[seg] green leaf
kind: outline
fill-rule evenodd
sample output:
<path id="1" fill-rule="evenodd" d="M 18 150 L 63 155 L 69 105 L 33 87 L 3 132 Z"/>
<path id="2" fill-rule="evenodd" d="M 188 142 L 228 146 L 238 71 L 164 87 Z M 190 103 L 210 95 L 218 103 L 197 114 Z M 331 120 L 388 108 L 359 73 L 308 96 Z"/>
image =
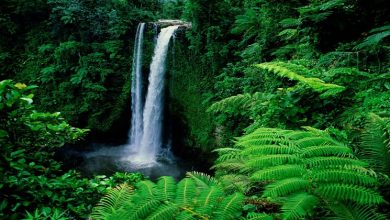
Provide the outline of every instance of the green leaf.
<path id="1" fill-rule="evenodd" d="M 3 138 L 8 137 L 8 133 L 4 130 L 0 129 L 0 138 Z"/>

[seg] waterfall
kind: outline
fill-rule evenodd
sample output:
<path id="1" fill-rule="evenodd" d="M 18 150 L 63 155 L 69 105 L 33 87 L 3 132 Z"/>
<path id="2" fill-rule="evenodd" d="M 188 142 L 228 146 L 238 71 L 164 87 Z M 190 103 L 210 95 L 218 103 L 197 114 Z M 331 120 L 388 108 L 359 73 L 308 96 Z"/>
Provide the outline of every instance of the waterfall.
<path id="1" fill-rule="evenodd" d="M 165 70 L 165 63 L 167 55 L 169 43 L 172 36 L 179 26 L 169 26 L 161 30 L 157 39 L 157 43 L 154 50 L 154 55 L 150 67 L 149 82 L 143 115 L 143 129 L 142 136 L 138 150 L 131 160 L 137 163 L 148 164 L 156 163 L 156 157 L 162 146 L 162 126 L 164 105 L 163 101 L 164 97 L 164 88 L 165 84 L 164 80 Z"/>
<path id="2" fill-rule="evenodd" d="M 143 51 L 142 47 L 143 43 L 143 34 L 144 36 L 145 23 L 140 23 L 138 26 L 134 46 L 133 64 L 132 71 L 132 83 L 131 88 L 132 114 L 131 129 L 129 133 L 130 143 L 129 143 L 133 151 L 138 151 L 138 147 L 140 146 L 143 130 L 143 117 L 142 119 L 143 109 L 142 74 L 142 57 Z"/>

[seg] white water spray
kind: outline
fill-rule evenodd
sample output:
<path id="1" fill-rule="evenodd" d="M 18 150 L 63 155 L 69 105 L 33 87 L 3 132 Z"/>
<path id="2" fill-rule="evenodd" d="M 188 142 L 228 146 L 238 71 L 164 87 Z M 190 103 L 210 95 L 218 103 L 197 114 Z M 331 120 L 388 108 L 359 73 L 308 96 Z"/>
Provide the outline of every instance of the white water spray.
<path id="1" fill-rule="evenodd" d="M 169 43 L 172 36 L 179 26 L 168 26 L 170 27 L 163 28 L 158 36 L 157 43 L 154 50 L 154 55 L 150 67 L 149 84 L 143 114 L 143 129 L 141 141 L 137 153 L 130 159 L 136 163 L 145 164 L 152 164 L 156 162 L 156 155 L 160 152 L 162 143 L 162 126 L 164 105 L 163 101 L 164 97 L 164 88 L 165 84 L 164 80 L 165 72 L 165 63 L 167 55 Z"/>

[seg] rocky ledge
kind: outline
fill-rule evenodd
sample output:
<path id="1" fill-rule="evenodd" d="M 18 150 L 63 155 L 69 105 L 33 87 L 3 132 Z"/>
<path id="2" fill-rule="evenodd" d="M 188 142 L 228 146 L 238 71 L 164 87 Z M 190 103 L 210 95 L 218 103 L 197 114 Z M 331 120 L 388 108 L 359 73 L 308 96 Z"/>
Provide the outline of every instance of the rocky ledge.
<path id="1" fill-rule="evenodd" d="M 155 25 L 159 26 L 161 28 L 168 27 L 166 26 L 180 25 L 180 29 L 189 29 L 193 26 L 192 25 L 190 22 L 186 22 L 181 20 L 175 20 L 165 19 L 161 19 L 156 22 L 151 22 Z"/>

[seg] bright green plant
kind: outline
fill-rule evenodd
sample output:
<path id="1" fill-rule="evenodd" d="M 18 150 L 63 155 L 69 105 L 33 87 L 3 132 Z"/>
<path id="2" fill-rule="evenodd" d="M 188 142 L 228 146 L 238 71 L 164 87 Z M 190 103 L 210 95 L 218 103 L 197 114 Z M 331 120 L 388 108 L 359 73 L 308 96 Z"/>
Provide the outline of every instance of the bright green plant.
<path id="1" fill-rule="evenodd" d="M 235 147 L 217 150 L 221 154 L 214 167 L 218 170 L 217 177 L 237 173 L 250 177 L 242 187 L 248 192 L 250 188 L 264 186 L 261 196 L 272 202 L 281 203 L 281 215 L 283 219 L 298 219 L 307 218 L 323 212 L 328 214 L 322 217 L 341 219 L 364 219 L 368 216 L 373 219 L 386 219 L 380 214 L 375 212 L 377 205 L 385 201 L 375 188 L 379 185 L 375 172 L 369 169 L 368 164 L 356 158 L 350 148 L 336 141 L 322 131 L 315 130 L 309 131 L 297 131 L 266 128 L 260 128 L 255 131 L 237 139 Z M 344 217 L 349 214 L 355 217 Z"/>
<path id="2" fill-rule="evenodd" d="M 321 75 L 330 76 L 332 73 L 315 68 L 306 68 L 305 66 L 292 63 L 282 62 L 269 62 L 255 65 L 256 74 L 263 79 L 263 87 L 260 92 L 241 94 L 225 98 L 215 103 L 207 110 L 217 116 L 216 122 L 227 127 L 232 120 L 237 122 L 229 129 L 243 129 L 247 132 L 251 132 L 260 127 L 269 127 L 296 128 L 310 124 L 318 128 L 324 128 L 331 125 L 331 120 L 337 112 L 324 110 L 340 106 L 344 104 L 340 98 L 341 94 L 345 93 L 346 87 L 326 82 L 315 76 Z M 304 60 L 295 62 L 308 63 Z M 273 84 L 266 88 L 268 82 Z M 355 94 L 348 93 L 351 97 Z M 269 74 L 266 72 L 271 72 L 276 74 Z M 235 136 L 240 133 L 234 133 Z"/>
<path id="3" fill-rule="evenodd" d="M 125 182 L 131 185 L 141 180 L 143 175 L 117 173 L 111 177 L 97 176 L 91 179 L 81 178 L 79 173 L 71 170 L 67 172 L 61 171 L 61 164 L 53 159 L 54 152 L 65 144 L 75 142 L 84 136 L 88 130 L 71 127 L 62 117 L 60 113 L 44 113 L 34 110 L 32 90 L 37 86 L 30 86 L 20 83 L 15 83 L 11 80 L 0 81 L 0 144 L 1 148 L 0 161 L 0 171 L 2 175 L 2 181 L 0 185 L 0 219 L 20 219 L 26 214 L 26 219 L 51 219 L 73 217 L 86 217 L 95 202 L 110 188 L 117 184 Z"/>
<path id="4" fill-rule="evenodd" d="M 370 164 L 370 167 L 374 169 L 375 171 L 384 175 L 388 178 L 390 175 L 390 129 L 389 125 L 390 122 L 388 118 L 382 118 L 375 114 L 371 113 L 369 116 L 368 121 L 363 132 L 361 136 L 361 141 L 360 145 L 361 151 L 360 155 L 362 160 L 363 160 Z"/>
<path id="5" fill-rule="evenodd" d="M 327 83 L 318 78 L 307 77 L 311 75 L 310 70 L 303 66 L 290 63 L 282 62 L 272 62 L 268 63 L 264 63 L 256 65 L 256 67 L 267 70 L 276 74 L 281 77 L 284 77 L 297 82 L 312 89 L 316 92 L 320 93 L 320 97 L 324 98 L 335 95 L 345 90 L 345 87 L 333 84 Z"/>
<path id="6" fill-rule="evenodd" d="M 188 177 L 183 179 L 178 183 L 171 177 L 162 177 L 155 183 L 148 181 L 139 182 L 134 189 L 126 185 L 122 185 L 110 191 L 100 202 L 94 209 L 91 215 L 91 219 L 151 219 L 159 220 L 176 219 L 235 219 L 240 216 L 241 211 L 244 198 L 242 194 L 236 193 L 230 195 L 226 195 L 215 179 L 209 176 L 199 173 L 187 173 Z"/>

